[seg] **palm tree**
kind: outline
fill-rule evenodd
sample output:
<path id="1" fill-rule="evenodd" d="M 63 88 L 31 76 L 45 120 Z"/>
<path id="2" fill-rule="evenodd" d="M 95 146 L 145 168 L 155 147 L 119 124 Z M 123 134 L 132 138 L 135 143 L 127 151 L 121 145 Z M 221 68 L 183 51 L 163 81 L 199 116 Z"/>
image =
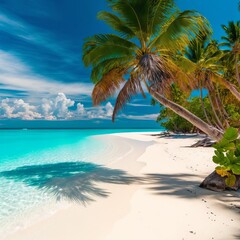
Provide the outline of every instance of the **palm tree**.
<path id="1" fill-rule="evenodd" d="M 164 90 L 180 76 L 185 77 L 182 72 L 172 59 L 178 51 L 186 47 L 186 45 L 200 33 L 209 34 L 211 30 L 208 21 L 196 11 L 179 11 L 173 0 L 108 0 L 112 12 L 103 11 L 98 14 L 98 18 L 103 20 L 113 28 L 119 34 L 101 34 L 95 35 L 86 39 L 83 48 L 83 61 L 86 66 L 92 65 L 92 71 L 91 78 L 95 86 L 92 95 L 94 105 L 98 105 L 114 94 L 120 88 L 116 101 L 112 118 L 114 120 L 117 113 L 132 96 L 140 92 L 145 96 L 144 87 L 148 91 L 153 98 L 179 115 L 213 138 L 217 140 L 221 138 L 222 134 L 219 130 L 205 122 L 181 106 L 168 99 L 164 94 Z"/>
<path id="2" fill-rule="evenodd" d="M 240 46 L 240 21 L 238 21 L 235 23 L 232 21 L 231 20 L 228 24 L 228 26 L 224 25 L 222 25 L 222 27 L 226 34 L 227 35 L 222 37 L 222 39 L 225 41 L 220 45 L 222 45 L 229 48 L 230 49 L 229 53 L 234 57 L 236 74 L 236 78 L 238 82 L 239 86 L 240 86 L 239 64 Z"/>
<path id="3" fill-rule="evenodd" d="M 201 38 L 193 40 L 186 49 L 183 54 L 177 57 L 177 62 L 180 67 L 190 74 L 191 86 L 196 89 L 200 89 L 200 95 L 202 107 L 205 117 L 208 123 L 217 127 L 222 130 L 229 126 L 226 118 L 227 114 L 217 90 L 219 86 L 224 88 L 230 90 L 234 97 L 240 101 L 240 94 L 237 89 L 235 85 L 225 79 L 223 74 L 225 66 L 222 63 L 222 59 L 224 55 L 223 51 L 220 50 L 216 41 L 209 41 L 206 36 L 202 36 Z M 215 120 L 208 115 L 204 106 L 204 102 L 202 100 L 202 89 L 204 88 L 208 90 L 208 97 L 212 106 L 212 110 Z"/>
<path id="4" fill-rule="evenodd" d="M 219 46 L 215 40 L 209 41 L 206 36 L 202 36 L 198 39 L 195 39 L 189 44 L 184 53 L 178 60 L 178 64 L 182 63 L 181 67 L 185 69 L 183 70 L 194 74 L 195 79 L 197 75 L 203 79 L 208 75 L 208 80 L 214 83 L 220 85 L 225 88 L 229 90 L 238 101 L 240 101 L 240 93 L 237 88 L 234 84 L 226 80 L 224 74 L 222 74 L 226 72 L 225 65 L 222 60 L 227 61 L 224 52 L 219 49 Z"/>

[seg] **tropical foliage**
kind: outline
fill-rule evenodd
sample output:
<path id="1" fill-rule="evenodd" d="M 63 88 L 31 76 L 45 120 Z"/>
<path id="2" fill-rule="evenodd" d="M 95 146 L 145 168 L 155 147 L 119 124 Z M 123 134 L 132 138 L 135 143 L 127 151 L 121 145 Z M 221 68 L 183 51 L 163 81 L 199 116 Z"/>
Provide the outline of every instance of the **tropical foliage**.
<path id="1" fill-rule="evenodd" d="M 200 130 L 218 141 L 213 161 L 219 165 L 216 169 L 217 173 L 226 178 L 227 186 L 234 186 L 236 179 L 236 175 L 240 175 L 240 143 L 238 137 L 238 130 L 229 126 L 240 128 L 240 85 L 239 66 L 240 44 L 240 22 L 230 22 L 226 25 L 222 25 L 225 33 L 220 44 L 211 39 L 211 28 L 208 20 L 196 11 L 180 11 L 173 0 L 107 0 L 111 11 L 103 11 L 98 14 L 98 18 L 105 21 L 117 34 L 98 34 L 85 39 L 83 47 L 83 63 L 92 68 L 91 79 L 95 85 L 92 94 L 93 104 L 97 105 L 111 97 L 117 94 L 112 118 L 114 122 L 117 114 L 134 95 L 140 93 L 145 97 L 146 92 L 152 96 L 154 103 L 160 103 L 161 111 L 158 121 L 169 130 L 188 132 Z M 200 95 L 190 99 L 191 92 L 196 89 L 200 91 Z M 207 92 L 206 97 L 202 92 Z"/>
<path id="2" fill-rule="evenodd" d="M 224 134 L 222 140 L 218 142 L 218 143 L 214 145 L 215 150 L 215 154 L 213 157 L 213 162 L 220 165 L 216 167 L 216 171 L 220 176 L 225 177 L 226 177 L 225 181 L 227 186 L 231 187 L 235 185 L 236 180 L 236 176 L 234 175 L 240 175 L 240 140 L 238 137 L 238 130 L 235 128 L 228 128 Z"/>
<path id="3" fill-rule="evenodd" d="M 226 55 L 228 58 L 228 62 L 233 64 L 231 65 L 234 66 L 235 66 L 236 75 L 236 79 L 240 87 L 239 63 L 240 49 L 240 21 L 238 21 L 235 23 L 232 21 L 230 21 L 226 27 L 226 25 L 222 25 L 223 30 L 224 30 L 226 35 L 222 37 L 223 43 L 222 41 L 221 45 L 226 47 L 229 49 L 225 52 L 227 53 Z"/>
<path id="4" fill-rule="evenodd" d="M 197 116 L 205 121 L 207 121 L 207 120 L 202 109 L 202 102 L 204 103 L 204 107 L 206 112 L 212 117 L 211 106 L 211 105 L 207 97 L 204 97 L 201 101 L 199 97 L 195 97 L 189 98 L 189 96 L 178 88 L 176 85 L 172 85 L 171 88 L 172 100 L 177 103 L 183 106 L 188 110 Z M 175 113 L 170 109 L 160 105 L 160 113 L 157 119 L 161 126 L 170 131 L 177 133 L 194 133 L 199 132 L 199 129 L 189 122 Z M 153 101 L 153 104 L 155 104 L 155 101 Z"/>
<path id="5" fill-rule="evenodd" d="M 184 103 L 184 107 L 191 111 L 209 124 L 223 131 L 230 126 L 240 128 L 240 93 L 237 86 L 234 84 L 237 84 L 234 65 L 233 58 L 230 57 L 232 53 L 230 50 L 231 44 L 228 45 L 229 49 L 221 50 L 221 46 L 227 46 L 226 42 L 219 44 L 208 37 L 203 35 L 201 38 L 193 40 L 185 50 L 177 56 L 178 65 L 188 73 L 191 80 L 190 86 L 191 90 L 196 89 L 200 89 L 200 102 L 196 99 L 191 100 L 187 99 L 189 90 L 184 86 L 178 84 L 185 96 L 180 102 L 176 98 L 172 100 L 180 104 Z M 162 126 L 164 126 L 170 130 L 178 129 L 184 132 L 188 129 L 191 131 L 196 130 L 193 126 L 168 109 L 164 109 L 160 114 L 158 118 Z M 203 89 L 208 90 L 208 95 L 203 100 Z M 194 111 L 198 108 L 199 112 Z M 234 27 L 234 35 L 236 31 Z M 198 107 L 202 106 L 200 110 Z"/>
<path id="6" fill-rule="evenodd" d="M 191 91 L 192 85 L 192 79 L 187 75 L 182 67 L 177 64 L 178 59 L 177 55 L 185 50 L 194 39 L 198 39 L 211 33 L 211 29 L 206 18 L 195 11 L 180 11 L 175 4 L 173 0 L 108 0 L 112 12 L 103 11 L 98 14 L 99 19 L 103 20 L 113 28 L 119 34 L 101 34 L 90 37 L 86 39 L 83 47 L 83 60 L 86 66 L 92 66 L 92 73 L 91 78 L 95 86 L 92 95 L 93 103 L 97 105 L 116 93 L 120 89 L 116 101 L 113 114 L 113 121 L 118 112 L 133 96 L 139 92 L 145 97 L 145 89 L 151 94 L 154 99 L 191 123 L 213 138 L 219 140 L 222 135 L 222 131 L 204 121 L 200 118 L 192 113 L 182 106 L 172 101 L 168 97 L 169 90 L 174 83 Z"/>

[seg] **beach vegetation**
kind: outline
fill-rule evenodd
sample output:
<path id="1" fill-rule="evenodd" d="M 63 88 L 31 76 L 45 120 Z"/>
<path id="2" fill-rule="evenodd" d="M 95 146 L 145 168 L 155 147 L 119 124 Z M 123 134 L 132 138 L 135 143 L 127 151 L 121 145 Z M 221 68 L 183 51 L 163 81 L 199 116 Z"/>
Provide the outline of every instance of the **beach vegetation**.
<path id="1" fill-rule="evenodd" d="M 240 141 L 239 136 L 238 129 L 230 127 L 226 131 L 223 136 L 222 140 L 217 143 L 213 146 L 215 149 L 215 154 L 213 157 L 213 162 L 219 165 L 216 168 L 216 173 L 220 175 L 221 177 L 225 177 L 225 182 L 227 186 L 232 187 L 235 185 L 236 181 L 236 175 L 240 175 Z"/>
<path id="2" fill-rule="evenodd" d="M 232 66 L 234 66 L 236 75 L 236 79 L 240 87 L 239 63 L 240 49 L 240 21 L 235 22 L 231 21 L 227 24 L 229 25 L 222 25 L 222 27 L 225 32 L 225 36 L 222 37 L 223 42 L 220 44 L 228 49 L 226 51 L 225 49 L 226 55 L 228 57 L 228 61 L 231 62 Z"/>
<path id="3" fill-rule="evenodd" d="M 187 92 L 181 91 L 174 83 L 171 87 L 171 96 L 168 96 L 172 99 L 171 100 L 183 106 L 188 110 L 197 116 L 205 121 L 207 121 L 207 120 L 202 110 L 201 102 L 202 100 L 204 103 L 205 110 L 208 114 L 208 115 L 212 117 L 211 106 L 209 101 L 207 97 L 204 97 L 201 101 L 200 99 L 199 97 L 194 97 L 190 98 L 188 94 L 185 93 Z M 170 131 L 177 133 L 195 133 L 199 132 L 199 129 L 194 126 L 194 125 L 171 110 L 171 109 L 167 108 L 160 104 L 160 113 L 157 119 L 157 121 L 161 126 Z M 156 104 L 155 100 L 151 103 Z"/>
<path id="4" fill-rule="evenodd" d="M 105 101 L 116 93 L 118 94 L 114 108 L 112 119 L 114 121 L 117 114 L 132 97 L 140 92 L 144 98 L 147 91 L 155 100 L 181 117 L 185 119 L 206 134 L 216 140 L 220 140 L 222 136 L 222 131 L 214 126 L 208 123 L 181 105 L 171 100 L 168 96 L 171 86 L 175 83 L 179 86 L 184 86 L 186 90 L 191 90 L 190 80 L 183 68 L 176 63 L 177 62 L 179 53 L 183 52 L 194 40 L 211 34 L 211 28 L 208 20 L 199 13 L 191 10 L 184 11 L 180 11 L 173 0 L 107 0 L 112 11 L 110 12 L 103 11 L 98 14 L 98 18 L 106 22 L 118 34 L 100 34 L 92 36 L 86 39 L 83 46 L 83 61 L 86 66 L 91 66 L 92 70 L 91 79 L 95 85 L 93 90 L 92 97 L 95 106 Z"/>
<path id="5" fill-rule="evenodd" d="M 181 100 L 179 99 L 179 95 L 171 88 L 172 93 L 169 95 L 173 101 L 183 106 L 209 124 L 224 132 L 229 126 L 240 128 L 240 93 L 237 86 L 233 57 L 232 57 L 230 50 L 221 50 L 221 46 L 226 46 L 226 43 L 220 44 L 210 39 L 209 36 L 203 35 L 200 37 L 202 38 L 194 39 L 183 52 L 177 55 L 177 63 L 182 69 L 188 73 L 190 81 L 188 86 L 193 90 L 199 90 L 199 101 L 195 96 L 193 99 L 189 99 L 189 89 L 184 85 L 178 83 L 178 87 L 181 92 Z M 197 132 L 198 130 L 195 126 L 189 123 L 169 109 L 161 108 L 160 114 L 157 120 L 168 130 L 176 132 Z"/>

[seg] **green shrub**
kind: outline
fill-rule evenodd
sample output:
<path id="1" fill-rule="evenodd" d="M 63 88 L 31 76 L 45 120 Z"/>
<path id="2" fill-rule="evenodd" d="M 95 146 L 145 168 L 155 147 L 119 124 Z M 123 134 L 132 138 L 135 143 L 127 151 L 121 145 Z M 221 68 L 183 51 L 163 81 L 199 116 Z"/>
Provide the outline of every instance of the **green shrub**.
<path id="1" fill-rule="evenodd" d="M 225 177 L 226 177 L 225 181 L 227 186 L 231 187 L 235 185 L 236 179 L 236 175 L 240 175 L 240 140 L 238 136 L 238 129 L 230 127 L 225 132 L 221 141 L 214 145 L 215 150 L 215 154 L 213 157 L 213 162 L 220 165 L 216 167 L 216 171 L 220 176 Z"/>
<path id="2" fill-rule="evenodd" d="M 161 110 L 157 120 L 160 124 L 163 127 L 170 131 L 176 132 L 187 133 L 193 133 L 198 132 L 198 129 L 185 119 L 181 117 L 168 108 L 166 108 L 160 104 L 161 108 Z M 173 84 L 171 87 L 171 100 L 178 104 L 182 106 L 200 118 L 204 121 L 208 121 L 207 120 L 205 116 L 201 105 L 201 101 L 199 97 L 189 97 L 188 94 L 187 94 L 180 90 L 177 86 Z M 211 106 L 209 101 L 207 97 L 206 96 L 203 100 L 205 109 L 208 114 L 208 115 L 211 119 Z M 152 102 L 153 106 L 156 102 Z"/>

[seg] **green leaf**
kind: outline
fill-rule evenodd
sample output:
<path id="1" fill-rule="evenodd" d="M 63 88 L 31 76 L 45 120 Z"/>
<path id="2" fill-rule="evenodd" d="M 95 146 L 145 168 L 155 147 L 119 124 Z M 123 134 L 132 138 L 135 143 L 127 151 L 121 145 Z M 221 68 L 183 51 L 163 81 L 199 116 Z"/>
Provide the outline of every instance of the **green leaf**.
<path id="1" fill-rule="evenodd" d="M 216 156 L 212 156 L 214 157 L 212 159 L 214 163 L 219 164 L 222 162 L 220 158 Z"/>
<path id="2" fill-rule="evenodd" d="M 225 179 L 225 182 L 228 187 L 233 187 L 234 186 L 236 182 L 236 178 L 235 175 L 230 175 L 229 177 Z"/>
<path id="3" fill-rule="evenodd" d="M 235 163 L 236 159 L 236 158 L 233 151 L 230 151 L 226 153 L 226 157 L 229 161 L 229 163 Z"/>
<path id="4" fill-rule="evenodd" d="M 235 163 L 235 164 L 240 165 L 240 156 L 238 156 L 237 158 L 236 156 Z"/>
<path id="5" fill-rule="evenodd" d="M 227 129 L 223 136 L 223 138 L 227 139 L 229 141 L 233 141 L 237 139 L 238 137 L 238 129 L 231 127 Z"/>
<path id="6" fill-rule="evenodd" d="M 216 144 L 215 143 L 214 148 L 219 149 L 225 148 L 229 143 L 230 142 L 226 139 L 224 138 Z"/>
<path id="7" fill-rule="evenodd" d="M 234 174 L 239 175 L 240 175 L 240 165 L 235 164 L 231 166 L 231 169 Z"/>
<path id="8" fill-rule="evenodd" d="M 223 148 L 226 150 L 235 150 L 236 148 L 234 143 L 232 142 L 230 143 L 229 143 Z"/>
<path id="9" fill-rule="evenodd" d="M 240 144 L 236 146 L 235 154 L 237 157 L 240 156 Z"/>
<path id="10" fill-rule="evenodd" d="M 223 152 L 222 151 L 218 149 L 219 150 L 216 150 L 214 151 L 215 155 L 221 158 L 225 157 L 224 156 Z"/>

